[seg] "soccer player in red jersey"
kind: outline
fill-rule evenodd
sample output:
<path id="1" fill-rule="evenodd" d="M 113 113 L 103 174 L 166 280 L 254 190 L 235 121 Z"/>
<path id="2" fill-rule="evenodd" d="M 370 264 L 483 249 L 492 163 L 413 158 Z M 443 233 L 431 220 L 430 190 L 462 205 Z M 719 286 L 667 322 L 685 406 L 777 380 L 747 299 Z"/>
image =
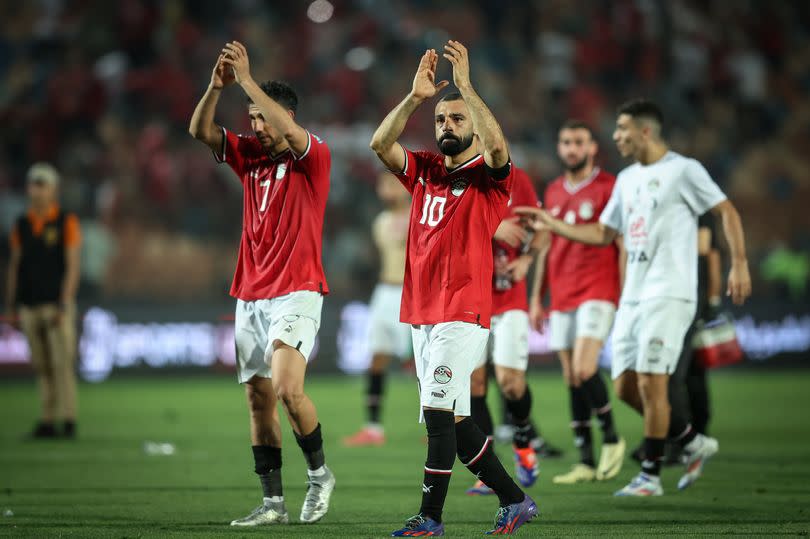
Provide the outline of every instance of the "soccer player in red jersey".
<path id="1" fill-rule="evenodd" d="M 511 214 L 500 223 L 492 242 L 492 254 L 494 258 L 494 275 L 492 283 L 493 300 L 490 349 L 496 379 L 508 411 L 514 424 L 513 441 L 516 475 L 522 486 L 529 487 L 535 482 L 539 474 L 538 462 L 532 442 L 539 437 L 531 420 L 532 399 L 525 375 L 528 364 L 528 341 L 530 329 L 527 298 L 526 275 L 538 252 L 542 235 L 529 235 L 518 217 Z M 471 386 L 471 416 L 486 435 L 491 436 L 493 431 L 491 415 L 486 403 L 487 383 L 487 354 L 483 354 L 472 375 Z M 514 176 L 508 206 L 539 206 L 539 202 L 530 178 L 523 170 L 514 166 Z M 466 494 L 483 495 L 493 492 L 478 479 Z"/>
<path id="2" fill-rule="evenodd" d="M 614 478 L 619 472 L 624 458 L 625 442 L 616 432 L 606 385 L 598 370 L 599 355 L 612 326 L 620 291 L 621 254 L 623 250 L 620 236 L 608 246 L 594 246 L 572 241 L 560 235 L 553 235 L 540 251 L 531 298 L 531 319 L 535 328 L 542 330 L 543 309 L 539 293 L 545 276 L 551 296 L 550 329 L 550 345 L 559 355 L 565 382 L 569 390 L 575 444 L 580 451 L 580 461 L 567 473 L 553 477 L 556 484 L 566 484 Z M 598 146 L 589 127 L 580 121 L 570 120 L 559 129 L 557 153 L 565 168 L 565 173 L 550 184 L 546 190 L 544 204 L 550 213 L 570 224 L 597 222 L 614 189 L 615 177 L 593 165 Z M 595 463 L 591 439 L 591 414 L 596 413 L 603 433 L 603 444 L 598 468 Z M 548 234 L 540 233 L 542 238 L 549 238 Z"/>
<path id="3" fill-rule="evenodd" d="M 239 382 L 245 384 L 250 417 L 255 471 L 259 475 L 263 491 L 263 504 L 246 517 L 230 523 L 235 526 L 252 526 L 289 522 L 281 484 L 281 434 L 277 404 L 280 400 L 308 464 L 308 489 L 299 520 L 314 523 L 326 514 L 335 481 L 333 473 L 324 464 L 321 429 L 314 405 L 304 391 L 304 378 L 319 326 L 323 297 L 328 291 L 321 261 L 322 224 L 329 186 L 331 160 L 328 145 L 295 122 L 298 98 L 287 84 L 276 81 L 257 84 L 251 76 L 246 48 L 236 41 L 226 44 L 214 68 L 208 89 L 194 111 L 189 128 L 190 134 L 211 148 L 217 161 L 227 163 L 241 180 L 244 191 L 242 236 L 231 295 L 237 298 L 235 330 Z M 215 111 L 222 89 L 236 81 L 248 97 L 248 109 L 254 134 L 247 136 L 237 135 L 214 123 Z"/>
<path id="4" fill-rule="evenodd" d="M 450 83 L 434 81 L 438 55 L 432 48 L 423 54 L 409 94 L 383 121 L 372 137 L 371 148 L 412 194 L 408 244 L 400 320 L 412 325 L 413 346 L 420 392 L 420 402 L 428 438 L 421 509 L 394 536 L 443 535 L 442 512 L 456 452 L 463 463 L 498 495 L 500 504 L 492 534 L 510 533 L 537 514 L 536 505 L 511 479 L 496 456 L 488 439 L 470 418 L 470 375 L 486 347 L 492 307 L 491 281 L 493 272 L 491 240 L 505 213 L 514 175 L 505 138 L 493 115 L 471 86 L 467 50 L 460 42 L 449 40 L 442 55 L 451 62 L 457 93 L 446 94 L 435 106 L 434 127 L 440 153 L 406 150 L 397 141 L 412 113 Z"/>

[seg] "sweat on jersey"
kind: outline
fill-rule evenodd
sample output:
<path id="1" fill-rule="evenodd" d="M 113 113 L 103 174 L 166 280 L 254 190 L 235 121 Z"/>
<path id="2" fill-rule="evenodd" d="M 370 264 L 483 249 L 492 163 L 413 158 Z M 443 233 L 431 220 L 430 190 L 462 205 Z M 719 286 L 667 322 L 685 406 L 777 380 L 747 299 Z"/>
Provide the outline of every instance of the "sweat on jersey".
<path id="1" fill-rule="evenodd" d="M 625 278 L 621 301 L 639 301 L 658 298 L 672 298 L 695 302 L 697 298 L 697 218 L 726 199 L 724 194 L 697 160 L 669 151 L 659 160 L 649 165 L 634 164 L 619 172 L 613 193 L 600 217 L 602 223 L 624 235 L 627 258 Z"/>
<path id="2" fill-rule="evenodd" d="M 400 317 L 402 322 L 413 324 L 435 324 L 454 321 L 476 323 L 488 329 L 491 319 L 493 262 L 491 240 L 506 211 L 515 170 L 511 166 L 506 179 L 498 180 L 492 177 L 480 153 L 452 170 L 446 169 L 443 155 L 425 151 L 412 152 L 406 149 L 404 170 L 393 172 L 412 195 L 405 273 Z"/>
<path id="3" fill-rule="evenodd" d="M 236 269 L 230 293 L 234 297 L 246 301 L 275 298 L 292 292 L 305 290 L 328 294 L 328 289 L 321 261 L 323 219 L 329 188 L 331 161 L 329 148 L 321 139 L 309 133 L 307 149 L 298 157 L 289 149 L 276 156 L 270 156 L 255 136 L 238 136 L 223 128 L 223 146 L 219 153 L 213 152 L 217 161 L 227 163 L 239 177 L 243 187 L 243 225 Z"/>
<path id="4" fill-rule="evenodd" d="M 620 292 L 618 254 L 616 243 L 606 246 L 595 246 L 573 241 L 554 233 L 548 255 L 546 277 L 550 294 L 550 310 L 562 312 L 574 310 L 588 300 L 602 300 L 617 304 Z M 576 185 L 571 185 L 564 176 L 559 177 L 548 186 L 545 194 L 544 205 L 551 215 L 572 225 L 597 222 L 614 189 L 615 177 L 597 167 L 587 179 Z"/>

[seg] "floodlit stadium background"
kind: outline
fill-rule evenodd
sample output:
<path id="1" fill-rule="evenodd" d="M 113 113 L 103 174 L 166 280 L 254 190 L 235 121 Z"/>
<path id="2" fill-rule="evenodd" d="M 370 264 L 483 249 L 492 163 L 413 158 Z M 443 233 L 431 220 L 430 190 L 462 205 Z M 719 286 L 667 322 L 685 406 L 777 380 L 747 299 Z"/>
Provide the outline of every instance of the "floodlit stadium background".
<path id="1" fill-rule="evenodd" d="M 409 88 L 420 53 L 453 37 L 470 46 L 473 82 L 504 128 L 516 163 L 529 171 L 539 189 L 561 171 L 555 155 L 556 128 L 568 117 L 582 118 L 596 128 L 601 144 L 599 163 L 614 174 L 623 166 L 610 140 L 616 104 L 633 96 L 651 96 L 663 105 L 672 148 L 700 159 L 740 209 L 746 229 L 755 296 L 745 308 L 735 311 L 741 340 L 753 365 L 807 362 L 810 355 L 810 43 L 810 2 L 576 1 L 326 1 L 304 2 L 123 0 L 119 2 L 2 2 L 0 21 L 0 233 L 6 238 L 14 218 L 23 210 L 25 169 L 36 160 L 50 160 L 63 172 L 62 206 L 80 214 L 84 235 L 80 305 L 84 314 L 79 368 L 86 379 L 101 380 L 121 369 L 187 367 L 225 370 L 233 363 L 232 328 L 227 320 L 234 306 L 227 292 L 235 260 L 241 224 L 241 188 L 228 168 L 220 165 L 186 131 L 191 112 L 208 81 L 214 60 L 225 40 L 240 39 L 249 50 L 254 78 L 286 78 L 300 93 L 299 122 L 328 141 L 334 157 L 324 235 L 324 262 L 332 294 L 326 299 L 315 371 L 362 370 L 365 360 L 365 304 L 375 283 L 377 263 L 368 225 L 380 208 L 372 187 L 380 167 L 367 145 L 374 127 Z M 28 371 L 26 342 L 8 326 L 0 326 L 0 377 Z M 243 94 L 236 87 L 223 94 L 217 121 L 238 131 L 249 131 Z M 404 138 L 415 146 L 433 147 L 430 107 L 425 106 L 411 120 Z M 538 362 L 548 361 L 544 336 L 533 335 L 532 348 Z M 448 64 L 441 62 L 439 78 L 452 78 Z M 0 265 L 6 266 L 9 248 L 2 241 Z"/>

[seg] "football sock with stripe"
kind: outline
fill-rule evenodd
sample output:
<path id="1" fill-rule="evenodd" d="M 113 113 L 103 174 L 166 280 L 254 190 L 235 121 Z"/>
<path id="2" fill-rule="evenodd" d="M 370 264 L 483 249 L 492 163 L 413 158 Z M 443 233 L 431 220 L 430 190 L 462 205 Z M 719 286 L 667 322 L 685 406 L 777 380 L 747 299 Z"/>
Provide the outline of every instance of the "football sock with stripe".
<path id="1" fill-rule="evenodd" d="M 458 455 L 462 463 L 475 475 L 497 494 L 501 507 L 523 501 L 525 495 L 508 474 L 492 449 L 492 443 L 469 417 L 455 424 Z"/>
<path id="2" fill-rule="evenodd" d="M 378 425 L 380 422 L 380 417 L 381 401 L 383 392 L 385 373 L 374 373 L 369 371 L 368 376 L 367 398 L 368 420 L 370 424 Z"/>
<path id="3" fill-rule="evenodd" d="M 255 472 L 259 477 L 262 486 L 263 494 L 265 500 L 281 501 L 279 499 L 283 499 L 283 492 L 281 478 L 281 467 L 282 461 L 280 448 L 264 445 L 252 446 L 255 466 Z"/>
<path id="4" fill-rule="evenodd" d="M 585 391 L 582 387 L 569 387 L 569 392 L 572 421 L 571 425 L 574 433 L 574 440 L 575 446 L 580 450 L 580 461 L 585 464 L 594 468 L 595 462 L 592 444 L 591 427 L 590 423 L 591 407 Z"/>
<path id="5" fill-rule="evenodd" d="M 644 459 L 641 465 L 642 471 L 647 474 L 653 476 L 660 476 L 661 466 L 664 455 L 666 439 L 662 438 L 655 438 L 645 437 L 644 442 Z"/>
<path id="6" fill-rule="evenodd" d="M 424 410 L 424 418 L 427 430 L 428 446 L 422 489 L 423 495 L 419 513 L 441 523 L 443 508 L 449 485 L 453 464 L 455 460 L 456 434 L 454 426 L 455 418 L 453 412 L 440 410 Z"/>
<path id="7" fill-rule="evenodd" d="M 589 379 L 581 383 L 581 386 L 587 395 L 590 405 L 597 416 L 603 435 L 603 441 L 610 444 L 617 443 L 618 439 L 613 421 L 612 412 L 612 408 L 609 399 L 607 388 L 600 373 L 598 371 Z"/>
<path id="8" fill-rule="evenodd" d="M 478 397 L 474 396 L 471 399 L 471 417 L 482 432 L 488 437 L 492 437 L 494 432 L 493 420 L 487 403 L 486 396 L 482 396 Z"/>
<path id="9" fill-rule="evenodd" d="M 506 399 L 506 405 L 513 419 L 515 427 L 513 438 L 514 445 L 519 448 L 527 448 L 532 440 L 538 436 L 530 420 L 530 416 L 532 404 L 532 397 L 530 389 L 527 385 L 523 394 L 520 398 L 513 400 Z"/>

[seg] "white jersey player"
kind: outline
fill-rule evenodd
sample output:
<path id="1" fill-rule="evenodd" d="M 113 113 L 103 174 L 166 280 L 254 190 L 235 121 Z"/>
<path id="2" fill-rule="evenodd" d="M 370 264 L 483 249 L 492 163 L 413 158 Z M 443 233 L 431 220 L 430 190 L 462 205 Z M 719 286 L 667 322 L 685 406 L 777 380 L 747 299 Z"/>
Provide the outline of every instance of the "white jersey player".
<path id="1" fill-rule="evenodd" d="M 636 99 L 619 108 L 614 140 L 621 154 L 637 161 L 618 175 L 616 186 L 597 224 L 571 225 L 535 208 L 526 208 L 523 213 L 535 215 L 553 233 L 584 243 L 606 245 L 622 233 L 628 254 L 624 285 L 613 333 L 613 376 L 617 394 L 623 400 L 643 414 L 645 436 L 642 472 L 615 495 L 622 496 L 647 496 L 663 494 L 659 475 L 667 436 L 680 442 L 688 456 L 687 470 L 677 486 L 684 489 L 698 478 L 707 459 L 718 451 L 717 440 L 696 433 L 682 417 L 673 415 L 671 422 L 667 388 L 669 377 L 677 365 L 686 333 L 695 315 L 697 284 L 697 218 L 708 210 L 721 217 L 732 260 L 727 292 L 737 304 L 742 304 L 752 291 L 746 259 L 743 230 L 738 212 L 699 162 L 671 151 L 661 137 L 662 113 L 655 103 Z"/>

